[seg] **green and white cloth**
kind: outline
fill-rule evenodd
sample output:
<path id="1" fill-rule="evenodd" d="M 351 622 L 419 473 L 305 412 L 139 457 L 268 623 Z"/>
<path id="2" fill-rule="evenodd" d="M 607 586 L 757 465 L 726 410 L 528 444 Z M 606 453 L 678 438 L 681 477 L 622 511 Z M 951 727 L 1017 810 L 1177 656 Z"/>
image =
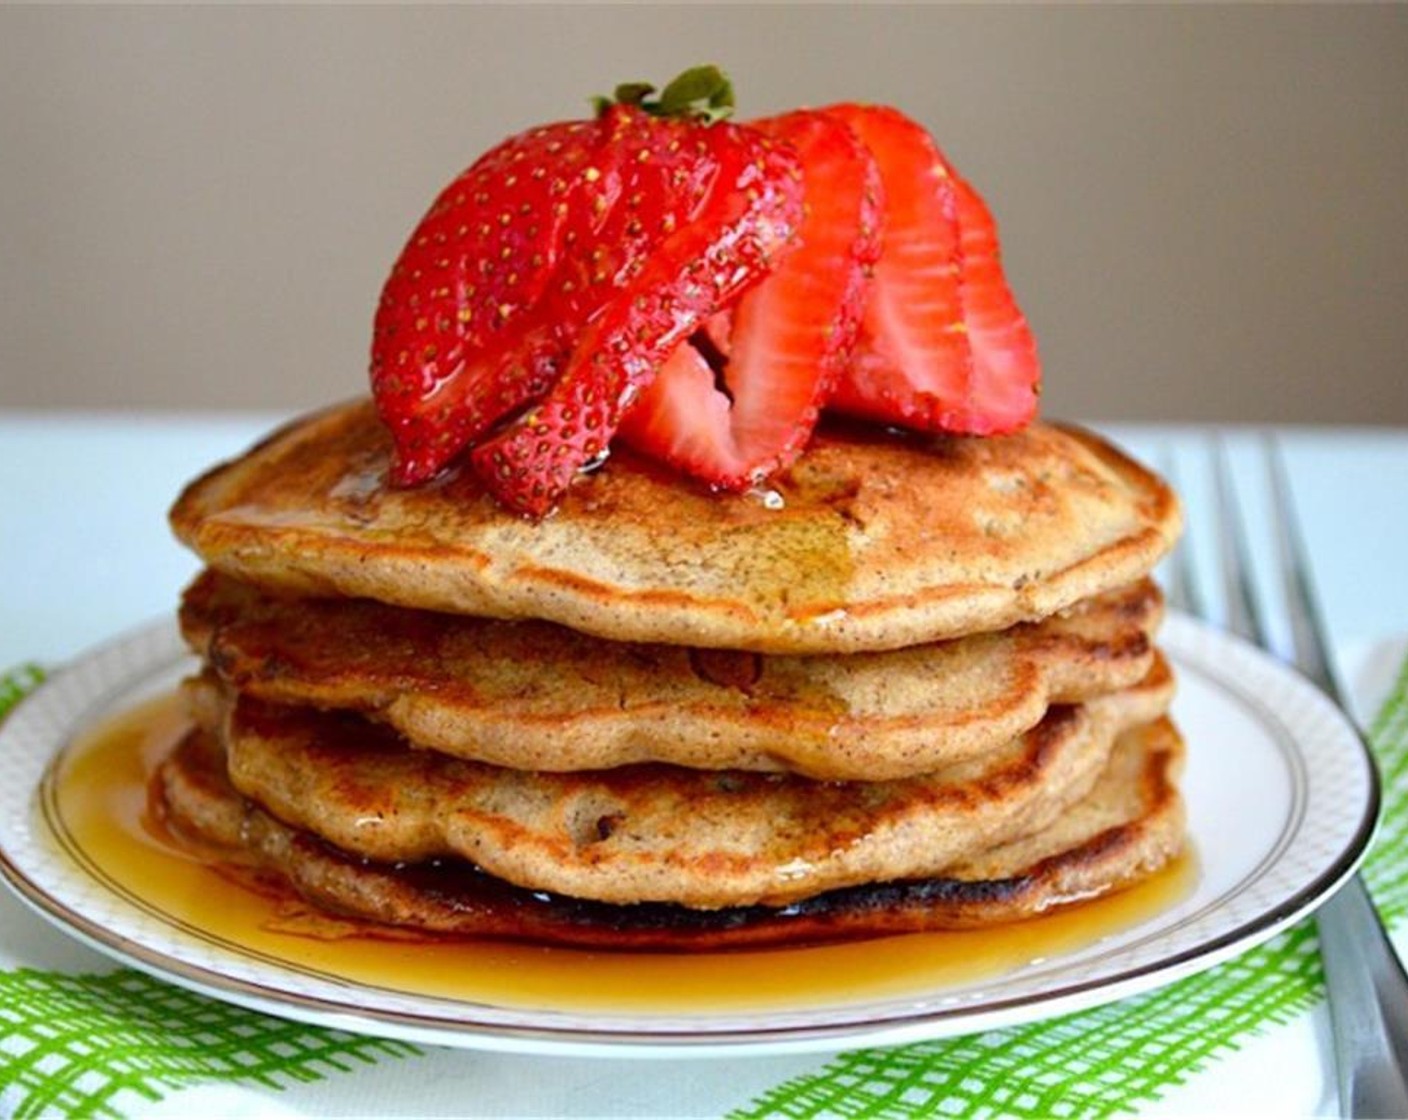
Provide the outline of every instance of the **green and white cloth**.
<path id="1" fill-rule="evenodd" d="M 818 1056 L 656 1063 L 530 1058 L 423 1047 L 291 1023 L 195 995 L 67 944 L 7 895 L 0 898 L 0 922 L 8 930 L 0 957 L 0 1117 L 203 1115 L 722 1115 L 732 1117 L 1096 1117 L 1149 1110 L 1192 1079 L 1214 1075 L 1218 1065 L 1317 1008 L 1324 997 L 1313 925 L 1307 921 L 1234 960 L 1155 992 L 1053 1020 L 942 1041 Z M 1401 856 L 1408 838 L 1408 667 L 1405 662 L 1368 733 L 1385 778 L 1385 824 L 1364 869 L 1376 902 L 1393 929 L 1408 915 L 1408 861 Z M 27 666 L 0 679 L 0 717 L 42 678 L 39 669 Z"/>

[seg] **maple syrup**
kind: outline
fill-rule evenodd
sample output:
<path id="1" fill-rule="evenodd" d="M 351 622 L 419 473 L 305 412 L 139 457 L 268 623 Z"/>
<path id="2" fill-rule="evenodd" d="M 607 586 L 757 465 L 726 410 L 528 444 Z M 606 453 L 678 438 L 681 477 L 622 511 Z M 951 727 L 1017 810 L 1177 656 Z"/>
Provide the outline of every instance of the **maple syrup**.
<path id="1" fill-rule="evenodd" d="M 379 988 L 521 1009 L 546 1008 L 567 1012 L 762 1012 L 866 1001 L 995 977 L 1032 962 L 1086 947 L 1150 918 L 1189 894 L 1196 879 L 1196 861 L 1187 855 L 1142 883 L 1098 900 L 1066 907 L 1053 914 L 983 930 L 912 934 L 876 940 L 810 947 L 683 954 L 591 951 L 476 940 L 434 938 L 323 916 L 284 893 L 174 837 L 148 810 L 148 782 L 156 765 L 189 729 L 182 705 L 175 696 L 164 696 L 117 715 L 69 747 L 51 773 L 47 793 L 56 825 L 93 871 L 120 893 L 136 899 L 178 925 L 281 965 Z"/>

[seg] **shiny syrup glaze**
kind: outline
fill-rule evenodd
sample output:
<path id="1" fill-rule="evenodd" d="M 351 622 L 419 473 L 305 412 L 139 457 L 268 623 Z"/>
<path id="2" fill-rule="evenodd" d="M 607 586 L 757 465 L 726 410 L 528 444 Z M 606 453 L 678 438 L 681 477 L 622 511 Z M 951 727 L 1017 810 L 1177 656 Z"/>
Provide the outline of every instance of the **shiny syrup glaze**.
<path id="1" fill-rule="evenodd" d="M 1187 895 L 1196 881 L 1196 862 L 1187 856 L 1133 888 L 1042 917 L 981 930 L 912 934 L 868 941 L 795 948 L 683 953 L 649 953 L 569 949 L 472 939 L 429 936 L 321 915 L 283 888 L 173 836 L 147 808 L 151 772 L 189 728 L 177 699 L 162 697 L 117 715 L 68 748 L 54 773 L 51 799 L 60 828 L 116 891 L 141 899 L 174 921 L 282 962 L 389 989 L 519 1008 L 550 1007 L 560 1011 L 700 1012 L 765 1012 L 880 999 L 937 987 L 970 984 L 1101 940 L 1148 919 Z"/>

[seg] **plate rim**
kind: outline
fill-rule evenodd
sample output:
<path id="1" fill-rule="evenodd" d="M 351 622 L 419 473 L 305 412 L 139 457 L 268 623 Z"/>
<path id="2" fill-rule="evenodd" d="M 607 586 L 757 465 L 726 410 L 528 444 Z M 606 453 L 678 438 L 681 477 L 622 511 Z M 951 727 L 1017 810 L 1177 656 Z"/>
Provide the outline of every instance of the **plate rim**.
<path id="1" fill-rule="evenodd" d="M 106 956 L 201 994 L 266 1013 L 320 1025 L 439 1045 L 523 1053 L 641 1057 L 813 1051 L 945 1037 L 1047 1018 L 1154 989 L 1211 967 L 1262 944 L 1327 900 L 1356 870 L 1374 839 L 1382 813 L 1381 777 L 1371 750 L 1350 717 L 1301 674 L 1250 643 L 1191 617 L 1170 610 L 1159 642 L 1174 662 L 1200 670 L 1211 683 L 1236 693 L 1263 721 L 1285 722 L 1253 693 L 1236 687 L 1237 676 L 1217 673 L 1200 656 L 1207 645 L 1281 679 L 1357 745 L 1352 757 L 1364 770 L 1365 794 L 1352 834 L 1318 874 L 1268 908 L 1229 929 L 1172 953 L 1109 975 L 1081 979 L 1038 993 L 1016 993 L 972 1006 L 919 1006 L 914 1011 L 875 1018 L 873 1004 L 837 1010 L 837 1017 L 820 1023 L 790 1022 L 760 1026 L 775 1013 L 753 1013 L 754 1025 L 602 1027 L 499 1022 L 356 1004 L 355 995 L 367 986 L 332 974 L 319 979 L 346 991 L 345 999 L 287 990 L 183 959 L 99 925 L 56 896 L 15 862 L 8 841 L 11 824 L 0 824 L 0 881 L 41 918 Z M 27 818 L 44 815 L 37 803 L 53 761 L 100 716 L 109 714 L 114 700 L 175 667 L 185 657 L 173 620 L 165 617 L 117 635 L 57 669 L 0 722 L 0 751 L 7 746 L 11 722 L 39 709 L 40 702 L 66 688 L 79 688 L 83 700 L 62 722 L 66 730 L 47 745 L 38 783 L 23 798 Z M 496 1010 L 495 1004 L 416 995 L 415 1002 L 473 1013 Z M 86 695 L 80 677 L 97 674 L 106 687 Z M 1277 857 L 1271 852 L 1242 881 L 1254 881 Z M 1301 764 L 1305 759 L 1301 743 L 1287 727 Z M 105 675 L 101 672 L 114 658 L 125 663 Z M 1226 893 L 1207 906 L 1226 905 Z M 1293 784 L 1293 790 L 1305 797 L 1305 786 Z"/>

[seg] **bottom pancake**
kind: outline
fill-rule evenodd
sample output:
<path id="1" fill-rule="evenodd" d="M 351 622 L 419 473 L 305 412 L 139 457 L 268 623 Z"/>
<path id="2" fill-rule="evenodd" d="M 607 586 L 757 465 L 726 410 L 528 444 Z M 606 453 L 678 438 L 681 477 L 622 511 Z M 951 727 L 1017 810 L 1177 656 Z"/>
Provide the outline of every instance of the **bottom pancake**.
<path id="1" fill-rule="evenodd" d="M 943 878 L 868 884 L 838 889 L 780 907 L 740 906 L 704 911 L 665 903 L 610 904 L 517 888 L 461 860 L 448 859 L 416 864 L 381 864 L 349 856 L 312 834 L 281 823 L 241 795 L 229 784 L 222 747 L 207 733 L 194 730 L 159 768 L 151 792 L 157 808 L 176 832 L 221 850 L 230 860 L 273 873 L 310 903 L 338 915 L 435 934 L 518 940 L 597 949 L 698 951 L 861 939 L 903 933 L 985 926 L 1029 917 L 1069 903 L 1094 898 L 1147 877 L 1180 853 L 1184 839 L 1184 808 L 1176 786 L 1185 748 L 1171 721 L 1162 718 L 1122 733 L 1094 789 L 1052 826 L 971 857 Z"/>

